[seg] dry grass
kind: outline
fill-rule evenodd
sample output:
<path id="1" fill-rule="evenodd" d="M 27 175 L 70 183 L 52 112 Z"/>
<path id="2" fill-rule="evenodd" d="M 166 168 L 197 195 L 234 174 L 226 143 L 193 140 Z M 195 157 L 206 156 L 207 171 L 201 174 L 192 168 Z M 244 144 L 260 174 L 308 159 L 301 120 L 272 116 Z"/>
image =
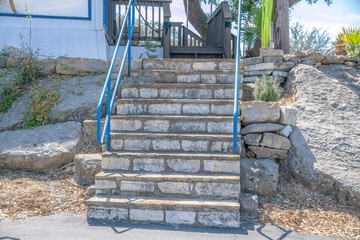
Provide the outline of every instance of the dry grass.
<path id="1" fill-rule="evenodd" d="M 312 193 L 299 184 L 293 179 L 287 179 L 285 182 L 283 177 L 279 184 L 277 197 L 263 204 L 260 209 L 259 213 L 261 222 L 268 224 L 278 225 L 286 229 L 295 231 L 307 234 L 336 237 L 348 239 L 360 239 L 360 209 L 353 207 L 345 206 L 338 203 L 332 198 L 324 195 Z"/>
<path id="2" fill-rule="evenodd" d="M 85 209 L 84 198 L 85 188 L 79 186 L 73 181 L 72 174 L 63 172 L 55 175 L 24 172 L 4 171 L 0 171 L 0 222 L 10 220 L 22 219 L 33 216 L 41 216 L 68 211 L 83 214 L 85 213 Z"/>

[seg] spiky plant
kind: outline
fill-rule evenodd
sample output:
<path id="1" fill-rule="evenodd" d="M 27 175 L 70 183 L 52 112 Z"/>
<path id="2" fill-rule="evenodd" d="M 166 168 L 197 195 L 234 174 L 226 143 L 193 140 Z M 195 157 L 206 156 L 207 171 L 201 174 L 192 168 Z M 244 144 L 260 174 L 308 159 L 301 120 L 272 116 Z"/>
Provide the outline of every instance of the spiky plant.
<path id="1" fill-rule="evenodd" d="M 255 99 L 259 101 L 274 102 L 278 101 L 278 100 L 280 96 L 279 91 L 278 89 L 279 85 L 277 82 L 277 77 L 273 78 L 268 76 L 263 75 L 263 76 L 260 80 L 260 78 L 255 81 L 255 87 L 253 95 L 254 95 Z"/>
<path id="2" fill-rule="evenodd" d="M 343 32 L 339 35 L 339 39 L 344 42 L 344 45 L 346 50 L 350 56 L 360 56 L 360 27 L 358 26 L 353 26 L 345 28 L 343 26 L 342 31 Z"/>

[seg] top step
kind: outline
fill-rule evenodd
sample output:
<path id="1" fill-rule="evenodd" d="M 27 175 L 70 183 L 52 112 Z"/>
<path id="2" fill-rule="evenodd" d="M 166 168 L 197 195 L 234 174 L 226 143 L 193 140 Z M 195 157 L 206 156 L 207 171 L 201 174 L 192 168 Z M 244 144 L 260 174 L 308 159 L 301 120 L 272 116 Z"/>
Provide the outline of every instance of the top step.
<path id="1" fill-rule="evenodd" d="M 235 60 L 231 59 L 143 59 L 142 66 L 143 70 L 185 70 L 206 71 L 210 71 L 235 70 Z"/>

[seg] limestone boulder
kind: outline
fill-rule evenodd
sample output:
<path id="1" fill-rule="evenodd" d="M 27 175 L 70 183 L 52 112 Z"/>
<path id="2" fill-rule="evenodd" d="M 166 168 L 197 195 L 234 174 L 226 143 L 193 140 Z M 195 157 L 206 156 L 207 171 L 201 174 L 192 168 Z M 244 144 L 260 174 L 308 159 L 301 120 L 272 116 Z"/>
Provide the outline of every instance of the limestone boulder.
<path id="1" fill-rule="evenodd" d="M 83 185 L 89 186 L 94 184 L 95 182 L 95 175 L 101 171 L 101 162 L 102 158 L 100 154 L 77 154 L 74 159 L 75 167 L 75 180 L 78 184 Z"/>
<path id="2" fill-rule="evenodd" d="M 277 149 L 290 150 L 291 146 L 291 143 L 289 139 L 285 137 L 272 133 L 264 133 L 262 140 L 260 143 L 261 146 Z"/>
<path id="3" fill-rule="evenodd" d="M 341 202 L 358 205 L 360 201 L 356 201 L 355 195 L 359 200 L 360 194 L 360 141 L 358 141 L 360 134 L 360 104 L 359 100 L 360 92 L 358 82 L 360 78 L 360 71 L 354 68 L 351 68 L 344 65 L 333 64 L 331 65 L 324 65 L 318 69 L 304 65 L 300 65 L 291 70 L 290 87 L 293 91 L 296 102 L 292 105 L 298 110 L 297 125 L 300 129 L 303 140 L 300 146 L 304 146 L 308 145 L 308 154 L 300 153 L 295 155 L 291 150 L 291 154 L 294 158 L 293 163 L 293 172 L 297 169 L 295 175 L 303 179 L 312 186 L 312 189 L 332 194 L 338 198 Z M 291 135 L 292 145 L 297 144 L 293 140 L 295 136 L 299 136 L 297 129 Z M 319 178 L 319 172 L 323 177 Z"/>
<path id="4" fill-rule="evenodd" d="M 268 47 L 269 48 L 260 48 L 260 55 L 261 57 L 278 56 L 283 56 L 284 54 L 283 50 L 281 49 L 276 49 Z"/>
<path id="5" fill-rule="evenodd" d="M 57 64 L 56 69 L 56 73 L 61 74 L 65 74 L 76 75 L 80 73 L 87 72 L 103 72 L 108 70 L 109 66 L 109 62 L 103 60 L 97 59 L 78 58 L 70 57 L 60 57 L 56 60 Z"/>
<path id="6" fill-rule="evenodd" d="M 289 125 L 288 125 L 282 129 L 279 133 L 280 135 L 285 137 L 289 137 L 293 130 L 293 128 Z"/>
<path id="7" fill-rule="evenodd" d="M 81 124 L 77 122 L 68 122 L 51 125 L 41 126 L 30 130 L 10 131 L 1 132 L 0 135 L 0 157 L 0 168 L 20 169 L 37 171 L 56 168 L 73 161 L 78 145 L 81 139 Z"/>
<path id="8" fill-rule="evenodd" d="M 257 159 L 278 159 L 282 160 L 287 158 L 288 156 L 288 151 L 286 150 L 280 149 L 276 149 L 259 146 L 260 147 L 254 146 L 249 146 L 249 148 L 255 155 Z"/>
<path id="9" fill-rule="evenodd" d="M 281 116 L 279 122 L 280 123 L 286 125 L 296 126 L 297 116 L 297 112 L 296 108 L 288 106 L 281 106 Z"/>
<path id="10" fill-rule="evenodd" d="M 274 70 L 283 71 L 288 71 L 293 68 L 296 64 L 297 63 L 291 62 L 276 62 L 274 68 Z"/>
<path id="11" fill-rule="evenodd" d="M 284 128 L 284 126 L 280 124 L 272 123 L 256 123 L 258 124 L 253 124 L 249 125 L 244 128 L 241 129 L 241 134 L 245 135 L 251 133 L 255 133 L 272 132 L 276 132 Z"/>
<path id="12" fill-rule="evenodd" d="M 328 55 L 327 57 L 326 55 L 322 61 L 322 64 L 343 64 L 345 62 L 346 58 L 346 56 L 337 55 L 339 56 L 332 55 Z"/>
<path id="13" fill-rule="evenodd" d="M 276 192 L 277 187 L 278 183 L 279 173 L 279 165 L 272 160 L 268 159 L 260 159 L 262 160 L 254 159 L 250 159 L 244 158 L 246 159 L 242 159 L 241 166 L 241 184 L 242 192 L 247 193 L 253 193 L 262 196 L 273 196 Z"/>
<path id="14" fill-rule="evenodd" d="M 250 145 L 259 146 L 260 142 L 262 138 L 262 134 L 248 134 L 244 136 L 244 140 L 247 145 Z"/>
<path id="15" fill-rule="evenodd" d="M 245 102 L 241 104 L 241 116 L 242 120 L 245 125 L 253 123 L 254 123 L 277 122 L 280 118 L 280 107 L 279 103 L 273 102 L 252 101 L 250 102 Z"/>

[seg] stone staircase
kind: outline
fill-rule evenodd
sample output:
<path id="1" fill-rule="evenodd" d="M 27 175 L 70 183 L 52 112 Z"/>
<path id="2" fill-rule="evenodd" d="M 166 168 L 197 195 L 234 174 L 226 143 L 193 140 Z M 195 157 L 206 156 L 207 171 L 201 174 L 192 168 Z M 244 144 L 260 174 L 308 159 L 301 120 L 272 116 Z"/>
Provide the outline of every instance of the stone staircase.
<path id="1" fill-rule="evenodd" d="M 142 69 L 132 71 L 132 78 L 122 83 L 120 96 L 117 102 L 116 112 L 111 119 L 111 151 L 102 154 L 102 171 L 95 177 L 96 195 L 87 200 L 87 218 L 118 220 L 136 222 L 155 222 L 159 223 L 230 227 L 240 227 L 240 154 L 232 152 L 232 129 L 234 68 L 235 62 L 231 60 L 149 59 L 143 61 Z M 243 94 L 240 90 L 240 100 Z M 238 128 L 240 132 L 240 121 Z"/>

